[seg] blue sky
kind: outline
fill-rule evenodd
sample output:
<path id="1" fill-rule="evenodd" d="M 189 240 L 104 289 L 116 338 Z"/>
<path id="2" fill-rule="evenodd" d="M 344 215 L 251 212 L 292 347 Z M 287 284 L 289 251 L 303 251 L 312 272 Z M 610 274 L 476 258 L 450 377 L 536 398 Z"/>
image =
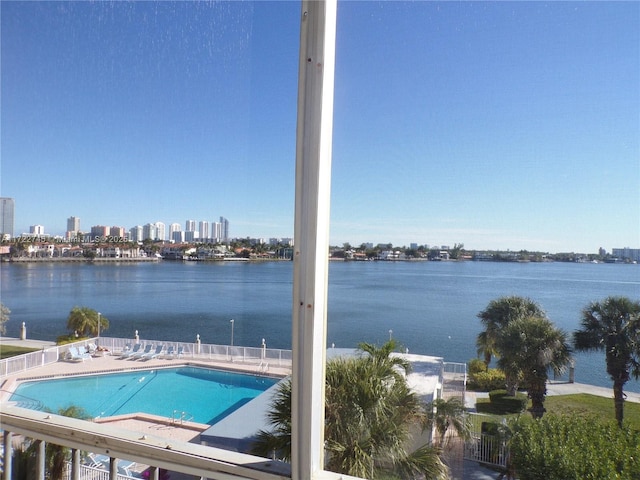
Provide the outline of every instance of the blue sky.
<path id="1" fill-rule="evenodd" d="M 640 247 L 640 2 L 354 2 L 339 2 L 335 99 L 331 243 L 464 244 L 466 248 L 595 252 L 600 247 Z M 16 199 L 16 234 L 40 223 L 47 233 L 63 234 L 68 216 L 80 217 L 83 230 L 95 225 L 133 226 L 158 221 L 184 224 L 186 219 L 216 221 L 220 215 L 229 219 L 231 236 L 292 237 L 293 220 L 299 4 L 295 2 L 2 2 L 1 194 Z"/>

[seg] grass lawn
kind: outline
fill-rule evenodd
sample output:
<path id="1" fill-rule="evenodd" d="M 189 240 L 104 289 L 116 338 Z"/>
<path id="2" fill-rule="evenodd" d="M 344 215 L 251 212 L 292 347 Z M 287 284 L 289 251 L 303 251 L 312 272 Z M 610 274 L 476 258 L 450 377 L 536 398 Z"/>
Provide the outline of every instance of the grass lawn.
<path id="1" fill-rule="evenodd" d="M 615 414 L 613 398 L 608 398 L 586 394 L 571 394 L 573 395 L 550 396 L 545 399 L 545 406 L 548 412 L 558 414 L 569 413 L 584 414 L 588 414 L 608 419 L 615 420 Z M 624 420 L 630 424 L 635 430 L 640 430 L 640 403 L 628 402 L 624 402 Z"/>
<path id="2" fill-rule="evenodd" d="M 591 415 L 605 419 L 615 420 L 614 405 L 613 399 L 587 394 L 572 394 L 570 395 L 547 396 L 545 402 L 545 406 L 547 413 L 551 413 L 559 415 L 573 413 L 583 415 Z M 640 431 L 640 403 L 625 402 L 624 407 L 624 420 L 629 423 L 633 429 Z M 492 409 L 488 398 L 479 398 L 476 405 L 478 413 L 482 413 L 507 417 L 516 415 L 501 415 L 493 409 Z"/>
<path id="3" fill-rule="evenodd" d="M 0 359 L 8 358 L 14 356 L 40 350 L 38 349 L 21 347 L 5 345 L 0 345 Z"/>

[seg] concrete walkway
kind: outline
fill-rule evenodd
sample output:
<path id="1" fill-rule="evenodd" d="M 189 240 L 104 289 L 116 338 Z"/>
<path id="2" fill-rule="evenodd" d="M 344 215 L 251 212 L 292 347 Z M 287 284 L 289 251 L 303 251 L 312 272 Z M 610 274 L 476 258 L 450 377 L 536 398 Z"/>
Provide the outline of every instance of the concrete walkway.
<path id="1" fill-rule="evenodd" d="M 547 385 L 547 396 L 558 395 L 566 395 L 584 393 L 609 398 L 613 399 L 613 386 L 609 387 L 601 387 L 579 383 L 572 383 L 550 382 Z M 640 403 L 640 393 L 625 391 L 626 399 L 629 402 Z"/>
<path id="2" fill-rule="evenodd" d="M 552 382 L 547 383 L 547 396 L 582 394 L 588 394 L 613 399 L 613 391 L 612 387 L 602 387 L 579 383 Z M 465 394 L 465 407 L 470 411 L 475 412 L 475 406 L 478 398 L 488 398 L 488 392 L 479 392 L 467 391 Z M 624 391 L 627 402 L 640 403 L 640 393 Z"/>
<path id="3" fill-rule="evenodd" d="M 19 347 L 39 349 L 52 347 L 57 345 L 55 342 L 48 341 L 44 341 L 28 339 L 22 340 L 18 338 L 8 337 L 0 337 L 0 345 L 3 345 Z"/>

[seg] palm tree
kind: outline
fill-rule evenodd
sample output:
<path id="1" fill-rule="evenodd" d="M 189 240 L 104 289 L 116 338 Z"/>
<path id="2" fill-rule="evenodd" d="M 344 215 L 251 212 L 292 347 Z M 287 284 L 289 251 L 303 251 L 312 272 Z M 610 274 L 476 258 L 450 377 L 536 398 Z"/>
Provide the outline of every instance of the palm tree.
<path id="1" fill-rule="evenodd" d="M 478 355 L 484 355 L 485 364 L 489 367 L 492 357 L 499 355 L 495 348 L 496 340 L 500 333 L 499 331 L 515 319 L 528 317 L 539 317 L 543 318 L 547 315 L 538 304 L 531 299 L 518 296 L 504 296 L 490 301 L 487 307 L 477 315 L 485 329 L 478 335 L 477 339 Z"/>
<path id="2" fill-rule="evenodd" d="M 87 307 L 81 307 L 75 306 L 70 312 L 67 323 L 67 328 L 72 332 L 76 331 L 80 336 L 93 336 L 97 335 L 98 331 L 103 331 L 108 329 L 109 325 L 109 320 L 97 312 L 97 311 Z"/>
<path id="3" fill-rule="evenodd" d="M 396 344 L 392 339 L 380 348 L 367 344 L 360 344 L 361 351 L 368 354 L 356 357 L 340 358 L 328 361 L 326 371 L 325 426 L 326 470 L 367 478 L 412 478 L 422 475 L 432 478 L 446 478 L 447 469 L 438 457 L 439 449 L 426 445 L 411 453 L 406 450 L 410 436 L 410 426 L 423 423 L 425 414 L 419 398 L 408 386 L 401 371 L 409 367 L 405 361 L 391 354 Z M 268 418 L 273 430 L 259 432 L 253 452 L 263 456 L 277 456 L 290 461 L 291 449 L 291 382 L 283 382 L 275 396 Z"/>
<path id="4" fill-rule="evenodd" d="M 506 296 L 490 301 L 487 307 L 477 315 L 485 329 L 478 334 L 476 342 L 478 349 L 478 355 L 484 355 L 484 360 L 488 369 L 492 357 L 500 357 L 500 353 L 496 346 L 499 337 L 503 329 L 511 322 L 520 318 L 533 317 L 546 318 L 546 314 L 542 308 L 535 302 L 531 299 L 517 296 Z M 506 387 L 509 395 L 515 395 L 520 378 L 511 376 L 505 373 L 506 379 Z"/>
<path id="5" fill-rule="evenodd" d="M 496 346 L 501 355 L 498 361 L 498 367 L 502 369 L 507 377 L 520 377 L 527 389 L 528 395 L 532 402 L 531 413 L 534 418 L 541 418 L 545 412 L 544 403 L 549 370 L 553 370 L 557 374 L 561 374 L 571 362 L 571 355 L 566 333 L 555 327 L 551 321 L 546 318 L 536 317 L 526 317 L 517 319 L 509 323 L 503 330 L 497 341 Z"/>
<path id="6" fill-rule="evenodd" d="M 467 439 L 470 435 L 470 426 L 464 405 L 461 399 L 457 397 L 452 397 L 447 400 L 441 398 L 435 400 L 427 405 L 427 426 L 434 426 L 439 436 L 439 446 L 443 448 L 446 435 L 449 430 L 453 429 L 460 438 Z"/>
<path id="7" fill-rule="evenodd" d="M 623 387 L 632 374 L 636 380 L 640 375 L 640 302 L 635 302 L 626 297 L 617 297 L 611 296 L 600 302 L 593 302 L 583 309 L 581 324 L 582 328 L 574 333 L 574 344 L 577 351 L 601 350 L 605 351 L 607 371 L 613 382 L 615 413 L 617 422 L 621 427 L 623 420 L 624 398 Z"/>

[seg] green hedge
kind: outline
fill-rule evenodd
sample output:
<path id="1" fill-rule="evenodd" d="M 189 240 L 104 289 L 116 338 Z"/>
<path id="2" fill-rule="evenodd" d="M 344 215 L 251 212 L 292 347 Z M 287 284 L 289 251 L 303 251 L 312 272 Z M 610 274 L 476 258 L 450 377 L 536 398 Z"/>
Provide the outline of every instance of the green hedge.
<path id="1" fill-rule="evenodd" d="M 489 369 L 488 371 L 473 373 L 469 375 L 467 388 L 471 390 L 476 391 L 490 391 L 505 388 L 505 376 L 503 372 L 497 369 Z"/>
<path id="2" fill-rule="evenodd" d="M 494 405 L 495 409 L 506 413 L 518 413 L 522 412 L 526 409 L 528 401 L 527 395 L 517 392 L 515 396 L 508 395 L 506 390 L 502 389 L 489 391 L 489 396 L 491 404 Z"/>
<path id="3" fill-rule="evenodd" d="M 564 416 L 546 415 L 541 419 L 534 421 L 527 416 L 522 417 L 514 427 L 511 445 L 511 458 L 517 477 L 522 480 L 584 480 L 588 479 L 607 480 L 640 480 L 640 432 L 633 430 L 626 424 L 620 429 L 615 422 L 603 422 L 600 418 L 577 415 Z"/>

